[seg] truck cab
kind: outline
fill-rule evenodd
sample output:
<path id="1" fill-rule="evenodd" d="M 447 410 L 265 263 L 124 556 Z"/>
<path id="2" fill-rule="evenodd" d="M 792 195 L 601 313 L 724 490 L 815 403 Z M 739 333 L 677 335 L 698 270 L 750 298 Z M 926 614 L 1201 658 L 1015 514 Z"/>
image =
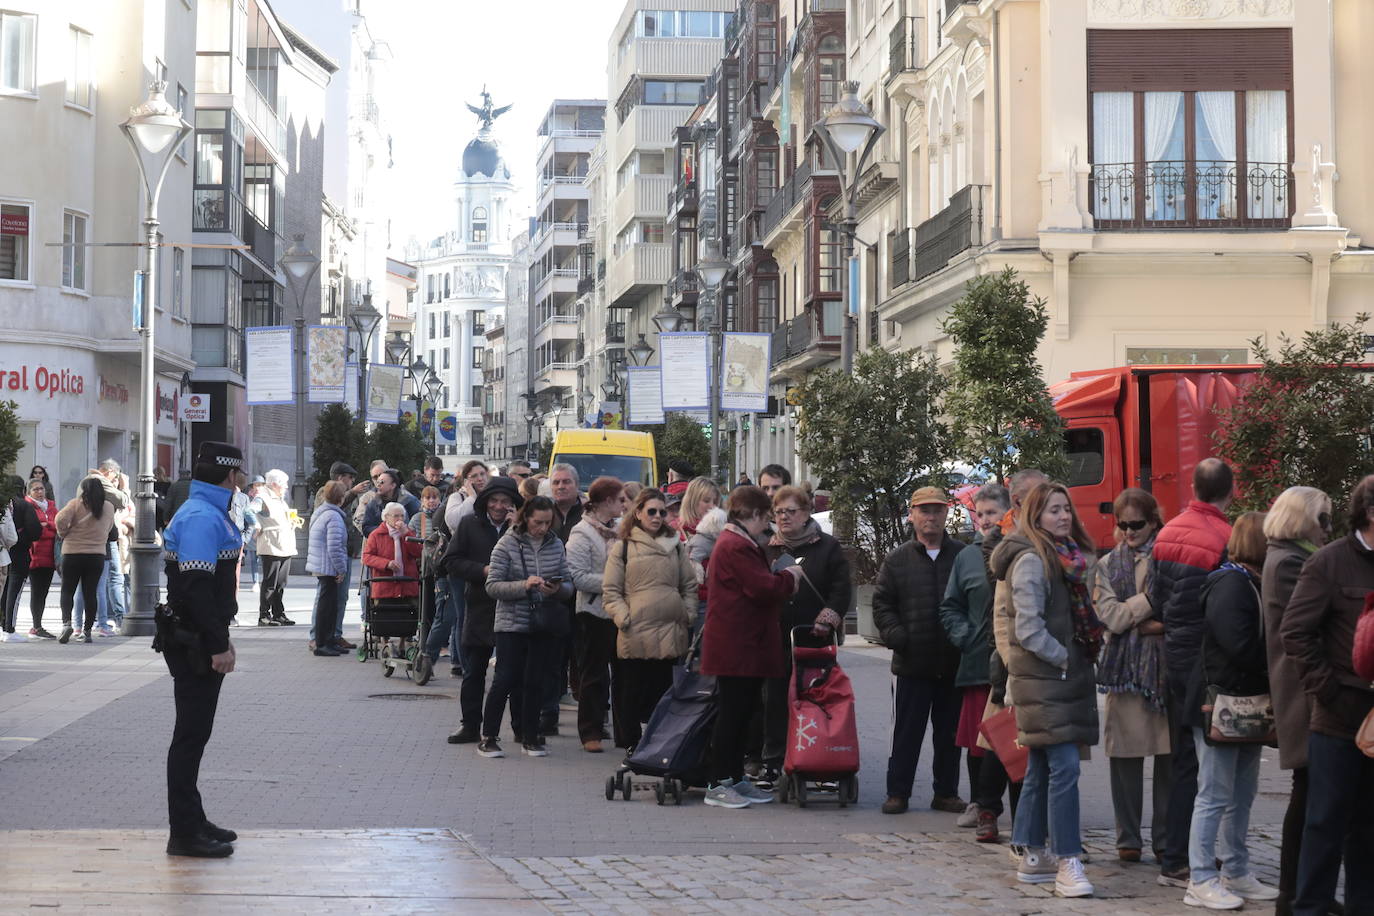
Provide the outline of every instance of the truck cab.
<path id="1" fill-rule="evenodd" d="M 1065 425 L 1065 439 L 1071 468 L 1067 482 L 1078 515 L 1099 549 L 1110 548 L 1114 542 L 1112 502 L 1121 490 L 1134 485 L 1152 493 L 1159 502 L 1162 516 L 1166 521 L 1182 510 L 1192 498 L 1191 479 L 1194 466 L 1216 452 L 1213 436 L 1219 425 L 1217 411 L 1232 408 L 1257 375 L 1259 366 L 1192 366 L 1142 365 L 1076 372 L 1050 389 L 1051 398 Z"/>
<path id="2" fill-rule="evenodd" d="M 593 480 L 600 476 L 614 477 L 625 482 L 636 481 L 646 486 L 657 486 L 658 477 L 654 440 L 651 434 L 643 432 L 603 429 L 576 429 L 558 431 L 555 441 L 550 464 L 567 463 L 576 469 L 580 489 L 585 492 Z"/>

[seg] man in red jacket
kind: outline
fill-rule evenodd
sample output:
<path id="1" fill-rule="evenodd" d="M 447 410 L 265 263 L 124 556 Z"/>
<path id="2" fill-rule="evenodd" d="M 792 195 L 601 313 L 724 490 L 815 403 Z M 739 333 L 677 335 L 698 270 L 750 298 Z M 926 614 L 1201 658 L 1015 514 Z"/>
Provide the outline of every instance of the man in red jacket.
<path id="1" fill-rule="evenodd" d="M 1191 822 L 1197 787 L 1197 758 L 1190 729 L 1182 707 L 1187 683 L 1200 651 L 1205 621 L 1199 595 L 1209 573 L 1221 565 L 1232 528 L 1224 513 L 1233 498 L 1234 483 L 1231 468 L 1218 458 L 1207 458 L 1197 464 L 1193 477 L 1194 500 L 1158 532 L 1153 551 L 1149 597 L 1155 617 L 1165 624 L 1165 652 L 1169 689 L 1169 714 L 1172 748 L 1172 779 L 1167 816 L 1167 833 L 1158 881 L 1162 885 L 1186 888 L 1189 880 L 1188 853 Z"/>

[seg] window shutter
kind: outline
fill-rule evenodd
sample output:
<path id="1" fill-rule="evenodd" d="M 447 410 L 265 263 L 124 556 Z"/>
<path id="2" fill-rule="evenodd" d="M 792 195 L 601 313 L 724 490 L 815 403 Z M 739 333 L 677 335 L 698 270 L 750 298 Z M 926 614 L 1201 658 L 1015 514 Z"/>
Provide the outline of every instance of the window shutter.
<path id="1" fill-rule="evenodd" d="M 1088 30 L 1088 83 L 1091 91 L 1183 91 L 1272 89 L 1291 90 L 1293 82 L 1292 30 L 1273 28 L 1238 28 L 1234 29 L 1184 29 Z"/>

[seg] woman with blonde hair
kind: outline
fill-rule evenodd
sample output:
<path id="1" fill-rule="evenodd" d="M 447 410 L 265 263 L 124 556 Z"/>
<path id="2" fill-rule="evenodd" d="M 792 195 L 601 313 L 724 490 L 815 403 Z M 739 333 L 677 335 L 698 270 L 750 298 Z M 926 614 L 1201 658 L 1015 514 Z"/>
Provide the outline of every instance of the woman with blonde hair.
<path id="1" fill-rule="evenodd" d="M 719 488 L 713 481 L 705 477 L 696 477 L 690 482 L 683 495 L 679 518 L 679 528 L 684 540 L 688 540 L 696 533 L 697 527 L 705 516 L 720 505 L 721 495 Z"/>
<path id="2" fill-rule="evenodd" d="M 1094 670 L 1105 629 L 1093 609 L 1088 582 L 1094 547 L 1074 510 L 1068 491 L 1062 484 L 1046 482 L 1035 487 L 1022 502 L 1017 531 L 1004 539 L 993 552 L 990 569 L 999 581 L 994 613 L 1008 618 L 1006 661 L 1009 676 L 1007 696 L 1015 711 L 1019 743 L 1029 749 L 1029 760 L 1013 830 L 1013 844 L 1023 850 L 1017 869 L 1017 880 L 1023 883 L 1053 883 L 1056 894 L 1067 897 L 1091 896 L 1094 890 L 1083 871 L 1079 794 L 1080 746 L 1097 744 L 1099 733 Z"/>
<path id="3" fill-rule="evenodd" d="M 1311 486 L 1289 487 L 1276 498 L 1264 520 L 1263 532 L 1268 542 L 1262 570 L 1263 623 L 1271 694 L 1279 746 L 1279 766 L 1292 772 L 1290 797 L 1283 824 L 1276 914 L 1288 916 L 1296 889 L 1298 861 L 1306 818 L 1308 787 L 1307 755 L 1310 705 L 1292 658 L 1286 654 L 1278 631 L 1304 563 L 1329 540 L 1332 508 L 1329 495 Z"/>

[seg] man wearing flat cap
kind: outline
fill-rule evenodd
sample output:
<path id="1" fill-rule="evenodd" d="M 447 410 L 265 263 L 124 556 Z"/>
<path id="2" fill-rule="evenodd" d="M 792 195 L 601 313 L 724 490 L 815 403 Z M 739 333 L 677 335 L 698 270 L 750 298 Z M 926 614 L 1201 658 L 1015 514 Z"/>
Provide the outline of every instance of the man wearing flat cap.
<path id="1" fill-rule="evenodd" d="M 965 545 L 951 537 L 945 529 L 950 500 L 944 489 L 923 486 L 912 494 L 908 518 L 915 537 L 888 553 L 879 572 L 873 599 L 874 622 L 886 646 L 892 650 L 893 698 L 892 742 L 887 771 L 887 799 L 881 811 L 894 815 L 907 811 L 928 722 L 932 728 L 934 798 L 930 806 L 938 810 L 963 813 L 966 805 L 958 798 L 959 754 L 955 741 L 962 697 L 954 682 L 961 652 L 946 637 L 938 612 L 957 554 Z"/>
<path id="2" fill-rule="evenodd" d="M 243 480 L 241 451 L 228 443 L 204 442 L 198 452 L 189 496 L 164 531 L 164 556 L 167 580 L 167 603 L 159 609 L 154 647 L 161 651 L 174 681 L 176 720 L 167 759 L 167 773 L 170 834 L 166 852 L 170 855 L 216 858 L 231 855 L 236 834 L 208 821 L 197 785 L 201 759 L 212 730 L 223 677 L 235 668 L 235 651 L 229 639 L 229 625 L 237 610 L 237 565 L 242 547 L 242 533 L 230 516 L 234 494 Z"/>

